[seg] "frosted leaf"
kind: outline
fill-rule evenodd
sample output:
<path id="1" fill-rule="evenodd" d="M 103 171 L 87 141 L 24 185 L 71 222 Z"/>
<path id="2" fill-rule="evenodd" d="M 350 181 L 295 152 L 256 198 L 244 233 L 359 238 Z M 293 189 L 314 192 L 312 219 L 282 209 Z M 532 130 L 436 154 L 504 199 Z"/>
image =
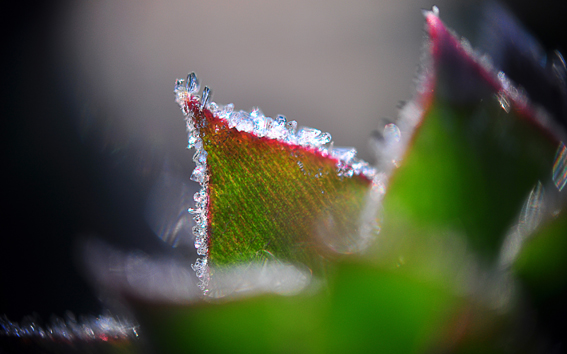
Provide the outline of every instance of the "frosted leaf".
<path id="1" fill-rule="evenodd" d="M 564 188 L 567 183 L 567 149 L 563 142 L 561 142 L 557 150 L 552 170 L 552 175 L 553 181 L 560 192 Z"/>
<path id="2" fill-rule="evenodd" d="M 186 88 L 189 93 L 195 93 L 199 91 L 200 87 L 199 82 L 195 73 L 193 72 L 189 74 L 188 74 L 186 82 Z"/>
<path id="3" fill-rule="evenodd" d="M 207 286 L 210 277 L 208 265 L 209 249 L 209 203 L 207 195 L 209 188 L 209 181 L 208 154 L 212 154 L 210 141 L 218 140 L 217 134 L 222 131 L 218 128 L 210 129 L 209 123 L 219 127 L 223 125 L 229 128 L 227 139 L 234 135 L 245 136 L 235 131 L 251 134 L 255 137 L 278 140 L 277 145 L 281 144 L 292 151 L 297 151 L 298 145 L 306 147 L 303 152 L 317 154 L 316 158 L 329 157 L 333 147 L 330 134 L 313 128 L 304 127 L 297 132 L 297 121 L 288 121 L 285 116 L 279 115 L 274 118 L 266 117 L 259 108 L 255 107 L 249 112 L 240 110 L 236 112 L 232 103 L 224 106 L 211 102 L 211 92 L 209 88 L 205 87 L 200 97 L 184 88 L 183 92 L 177 93 L 176 99 L 185 115 L 188 133 L 188 146 L 197 149 L 193 158 L 197 165 L 191 175 L 190 179 L 201 184 L 202 190 L 195 195 L 195 207 L 187 209 L 192 216 L 195 223 L 192 229 L 194 236 L 194 244 L 200 257 L 192 266 L 196 272 L 200 282 L 199 287 L 207 294 L 209 290 Z M 336 148 L 332 157 L 341 161 L 336 161 L 337 169 L 333 171 L 332 167 L 324 172 L 320 170 L 309 170 L 298 162 L 303 173 L 311 177 L 320 178 L 332 174 L 342 177 L 350 177 L 354 175 L 365 174 L 369 179 L 376 173 L 368 164 L 358 160 L 352 161 L 357 151 L 353 148 Z M 260 140 L 253 140 L 260 144 L 266 143 L 265 139 Z M 207 152 L 203 151 L 206 144 Z M 186 81 L 192 81 L 191 76 Z M 354 167 L 349 164 L 354 162 Z"/>

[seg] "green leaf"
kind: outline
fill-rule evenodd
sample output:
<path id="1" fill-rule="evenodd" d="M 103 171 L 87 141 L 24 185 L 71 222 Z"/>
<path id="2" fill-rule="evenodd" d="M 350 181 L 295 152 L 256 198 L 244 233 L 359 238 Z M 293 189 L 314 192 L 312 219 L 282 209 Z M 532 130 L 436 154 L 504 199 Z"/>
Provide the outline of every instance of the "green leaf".
<path id="1" fill-rule="evenodd" d="M 138 304 L 139 320 L 157 346 L 169 353 L 184 353 L 190 348 L 195 352 L 223 353 L 227 352 L 266 353 L 355 353 L 380 352 L 413 353 L 420 352 L 440 342 L 439 330 L 454 314 L 460 303 L 459 299 L 444 287 L 409 276 L 398 270 L 390 271 L 363 264 L 345 263 L 339 265 L 329 289 L 313 295 L 305 294 L 293 297 L 265 296 L 225 303 L 215 303 L 186 306 Z"/>
<path id="2" fill-rule="evenodd" d="M 439 235 L 462 235 L 483 261 L 493 262 L 496 258 L 507 230 L 514 222 L 528 193 L 539 180 L 550 181 L 557 140 L 534 117 L 523 101 L 512 96 L 495 77 L 493 73 L 488 71 L 452 36 L 436 16 L 430 14 L 428 18 L 434 62 L 433 67 L 434 75 L 426 85 L 431 85 L 432 91 L 425 99 L 425 110 L 399 169 L 395 171 L 384 200 L 384 217 L 383 238 L 394 238 L 398 235 L 406 235 L 412 241 Z"/>
<path id="3" fill-rule="evenodd" d="M 355 150 L 334 147 L 330 141 L 330 135 L 311 128 L 304 128 L 295 133 L 295 122 L 288 122 L 282 116 L 275 120 L 265 117 L 257 109 L 250 113 L 232 111 L 232 107 L 220 109 L 215 103 L 207 106 L 206 99 L 211 92 L 207 89 L 203 92 L 203 101 L 188 91 L 188 86 L 178 85 L 176 89 L 178 103 L 186 114 L 190 139 L 198 148 L 194 159 L 198 165 L 192 177 L 204 187 L 197 199 L 200 204 L 197 211 L 196 246 L 204 257 L 194 265 L 205 289 L 209 276 L 208 271 L 215 272 L 215 268 L 268 259 L 274 259 L 306 265 L 316 274 L 323 274 L 326 265 L 325 253 L 352 252 L 357 249 L 361 211 L 364 206 L 374 171 L 364 162 L 354 158 Z M 192 73 L 187 81 L 196 80 Z"/>
<path id="4" fill-rule="evenodd" d="M 561 213 L 556 219 L 545 225 L 528 240 L 524 245 L 513 267 L 515 272 L 536 302 L 544 303 L 549 300 L 559 295 L 563 296 L 567 291 L 567 214 Z"/>

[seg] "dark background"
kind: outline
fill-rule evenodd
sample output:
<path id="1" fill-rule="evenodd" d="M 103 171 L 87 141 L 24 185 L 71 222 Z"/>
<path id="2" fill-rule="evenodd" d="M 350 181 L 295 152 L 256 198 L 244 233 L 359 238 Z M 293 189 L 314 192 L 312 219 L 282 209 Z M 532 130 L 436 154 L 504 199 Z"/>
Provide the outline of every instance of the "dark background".
<path id="1" fill-rule="evenodd" d="M 365 142 L 371 130 L 378 128 L 379 118 L 395 116 L 397 101 L 409 98 L 423 34 L 420 10 L 438 4 L 443 19 L 460 34 L 474 38 L 476 18 L 481 1 L 407 1 L 371 2 L 291 2 L 287 5 L 250 1 L 236 6 L 229 2 L 138 2 L 134 5 L 99 2 L 20 2 L 0 5 L 2 32 L 1 132 L 2 194 L 0 261 L 0 312 L 15 321 L 35 312 L 47 320 L 52 313 L 61 316 L 68 310 L 80 314 L 97 314 L 103 308 L 81 270 L 77 247 L 88 237 L 98 237 L 123 250 L 137 249 L 154 254 L 176 252 L 158 237 L 147 222 L 147 197 L 165 173 L 193 187 L 188 178 L 192 170 L 191 153 L 185 149 L 186 137 L 183 119 L 172 98 L 173 81 L 193 70 L 213 89 L 215 101 L 225 104 L 233 101 L 240 110 L 259 105 L 267 115 L 283 114 L 306 125 L 331 132 L 338 145 L 356 145 L 362 158 L 373 159 Z M 507 1 L 508 6 L 549 51 L 556 48 L 566 54 L 567 8 L 565 1 Z"/>

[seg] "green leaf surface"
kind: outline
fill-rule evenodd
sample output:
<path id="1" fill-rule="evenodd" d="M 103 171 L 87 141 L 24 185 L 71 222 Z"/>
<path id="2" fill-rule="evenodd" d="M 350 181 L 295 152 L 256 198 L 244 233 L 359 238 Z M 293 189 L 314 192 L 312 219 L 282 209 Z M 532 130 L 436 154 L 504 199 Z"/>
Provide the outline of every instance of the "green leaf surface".
<path id="1" fill-rule="evenodd" d="M 184 95 L 180 101 L 184 110 L 190 113 L 187 118 L 202 143 L 202 148 L 206 153 L 206 186 L 208 203 L 206 207 L 208 251 L 209 264 L 213 266 L 226 266 L 261 260 L 268 255 L 273 258 L 306 265 L 316 273 L 321 273 L 325 263 L 321 253 L 332 251 L 334 244 L 327 241 L 339 238 L 345 241 L 344 251 L 348 252 L 348 240 L 358 237 L 359 216 L 370 188 L 370 179 L 362 174 L 344 174 L 342 169 L 350 169 L 347 163 L 341 162 L 330 154 L 311 146 L 257 135 L 252 132 L 242 131 L 230 126 L 227 120 L 205 108 L 192 95 Z M 289 134 L 295 134 L 294 130 L 289 130 Z"/>
<path id="2" fill-rule="evenodd" d="M 365 353 L 369 352 L 396 353 L 418 353 L 432 346 L 440 339 L 438 334 L 449 317 L 453 315 L 460 301 L 444 287 L 418 279 L 396 271 L 388 271 L 364 264 L 343 263 L 339 265 L 333 281 L 329 289 L 313 295 L 303 295 L 291 297 L 265 296 L 233 302 L 204 304 L 189 307 L 165 305 L 161 306 L 143 304 L 138 308 L 142 325 L 150 333 L 155 344 L 169 353 L 193 352 L 226 353 Z"/>
<path id="3" fill-rule="evenodd" d="M 481 65 L 464 50 L 438 19 L 429 19 L 432 36 L 435 76 L 432 83 L 433 90 L 420 124 L 416 129 L 401 167 L 394 173 L 384 200 L 384 218 L 383 237 L 392 238 L 402 234 L 413 240 L 441 234 L 465 236 L 469 245 L 484 260 L 490 262 L 496 258 L 507 230 L 514 222 L 528 193 L 539 180 L 546 182 L 550 180 L 557 143 L 519 102 L 514 101 Z"/>
<path id="4" fill-rule="evenodd" d="M 543 226 L 541 229 L 526 242 L 513 267 L 514 271 L 522 281 L 536 301 L 543 302 L 557 296 L 567 292 L 567 214 L 561 213 L 556 219 Z"/>

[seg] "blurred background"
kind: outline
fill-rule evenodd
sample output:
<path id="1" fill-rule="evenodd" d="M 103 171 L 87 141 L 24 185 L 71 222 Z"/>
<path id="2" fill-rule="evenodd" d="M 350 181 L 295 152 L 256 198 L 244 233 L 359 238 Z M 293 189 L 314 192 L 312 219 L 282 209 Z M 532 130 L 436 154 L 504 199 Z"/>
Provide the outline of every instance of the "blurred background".
<path id="1" fill-rule="evenodd" d="M 194 70 L 202 83 L 213 89 L 213 100 L 221 104 L 234 103 L 237 109 L 249 110 L 258 105 L 267 117 L 281 114 L 303 125 L 330 132 L 337 146 L 356 146 L 361 158 L 374 162 L 367 140 L 371 132 L 380 128 L 381 119 L 395 119 L 399 101 L 410 99 L 424 34 L 421 10 L 437 5 L 444 22 L 474 43 L 482 1 L 431 0 L 343 1 L 223 1 L 143 1 L 23 2 L 2 6 L 3 40 L 1 99 L 3 176 L 0 257 L 0 313 L 16 321 L 34 312 L 47 320 L 51 314 L 61 316 L 67 311 L 96 315 L 103 307 L 82 273 L 77 249 L 82 240 L 95 236 L 121 249 L 194 258 L 190 232 L 191 221 L 185 212 L 198 186 L 188 179 L 193 167 L 192 152 L 186 149 L 186 133 L 182 115 L 173 99 L 174 80 Z M 549 51 L 556 49 L 567 53 L 567 5 L 563 0 L 537 2 L 513 1 L 504 2 Z"/>

